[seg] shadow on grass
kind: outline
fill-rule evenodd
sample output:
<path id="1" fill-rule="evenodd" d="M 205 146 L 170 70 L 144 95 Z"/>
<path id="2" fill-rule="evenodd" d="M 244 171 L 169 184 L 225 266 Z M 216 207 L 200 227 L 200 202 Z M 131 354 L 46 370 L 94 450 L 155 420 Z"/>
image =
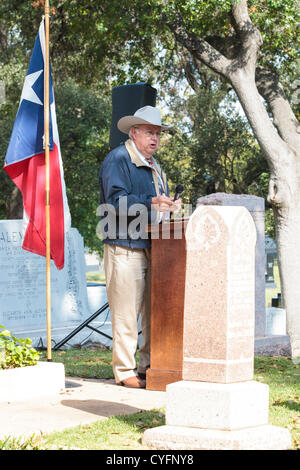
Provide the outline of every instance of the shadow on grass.
<path id="1" fill-rule="evenodd" d="M 273 406 L 279 407 L 283 407 L 290 410 L 295 411 L 300 413 L 300 403 L 298 403 L 292 400 L 288 400 L 284 401 L 280 401 L 273 403 Z"/>
<path id="2" fill-rule="evenodd" d="M 62 400 L 61 403 L 62 405 L 80 410 L 87 413 L 92 414 L 106 418 L 112 416 L 124 414 L 132 414 L 140 412 L 140 408 L 138 408 L 124 404 L 102 400 L 91 399 L 85 400 L 71 400 Z"/>

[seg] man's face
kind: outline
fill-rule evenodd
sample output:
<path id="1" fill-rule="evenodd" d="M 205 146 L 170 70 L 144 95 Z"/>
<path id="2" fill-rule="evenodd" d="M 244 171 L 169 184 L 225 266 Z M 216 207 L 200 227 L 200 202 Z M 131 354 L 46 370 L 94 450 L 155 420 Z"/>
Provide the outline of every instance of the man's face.
<path id="1" fill-rule="evenodd" d="M 161 127 L 159 126 L 144 124 L 132 128 L 131 136 L 138 150 L 149 160 L 155 151 L 158 149 L 160 141 Z"/>

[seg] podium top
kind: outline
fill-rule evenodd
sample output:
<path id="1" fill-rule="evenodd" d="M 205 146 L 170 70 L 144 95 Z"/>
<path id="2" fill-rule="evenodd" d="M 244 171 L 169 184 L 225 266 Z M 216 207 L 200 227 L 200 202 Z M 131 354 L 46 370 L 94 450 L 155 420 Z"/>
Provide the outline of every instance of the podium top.
<path id="1" fill-rule="evenodd" d="M 155 234 L 157 239 L 161 234 L 165 234 L 170 233 L 170 234 L 177 233 L 183 233 L 186 227 L 189 220 L 189 217 L 185 217 L 183 218 L 167 219 L 163 221 L 158 224 L 149 224 L 147 228 L 147 232 L 152 234 L 153 237 Z"/>

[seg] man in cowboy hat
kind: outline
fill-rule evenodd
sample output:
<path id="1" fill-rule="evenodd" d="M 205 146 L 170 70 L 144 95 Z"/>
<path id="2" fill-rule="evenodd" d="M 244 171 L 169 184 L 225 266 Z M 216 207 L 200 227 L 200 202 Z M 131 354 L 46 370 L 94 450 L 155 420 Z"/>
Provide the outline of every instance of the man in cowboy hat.
<path id="1" fill-rule="evenodd" d="M 136 388 L 145 388 L 146 369 L 150 366 L 150 259 L 149 252 L 151 245 L 145 226 L 132 233 L 130 226 L 137 214 L 146 214 L 146 222 L 158 222 L 162 214 L 179 210 L 181 201 L 174 201 L 169 195 L 166 177 L 153 155 L 159 146 L 161 131 L 168 128 L 162 124 L 159 110 L 151 106 L 145 106 L 135 112 L 133 116 L 125 116 L 116 123 L 120 131 L 130 136 L 126 143 L 112 150 L 106 157 L 101 166 L 100 173 L 100 203 L 105 205 L 109 214 L 115 212 L 115 219 L 111 224 L 115 230 L 104 232 L 104 260 L 107 294 L 111 312 L 113 343 L 113 369 L 116 382 L 127 387 Z M 135 358 L 138 339 L 138 330 L 137 321 L 141 312 L 142 342 L 139 351 L 139 363 L 137 368 Z"/>

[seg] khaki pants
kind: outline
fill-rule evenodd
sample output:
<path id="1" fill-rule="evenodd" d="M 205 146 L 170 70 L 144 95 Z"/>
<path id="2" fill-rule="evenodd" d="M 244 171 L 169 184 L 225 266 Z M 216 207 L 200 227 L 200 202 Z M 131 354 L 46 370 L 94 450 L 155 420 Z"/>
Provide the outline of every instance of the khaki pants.
<path id="1" fill-rule="evenodd" d="M 150 258 L 147 250 L 139 249 L 134 249 L 114 245 L 104 244 L 104 263 L 106 278 L 106 283 L 107 295 L 111 313 L 113 344 L 113 370 L 117 384 L 125 379 L 137 374 L 135 357 L 138 339 L 138 327 L 137 325 L 139 314 L 141 314 L 142 339 L 142 344 L 139 351 L 140 355 L 138 370 L 139 373 L 145 373 L 146 368 L 150 365 Z"/>

